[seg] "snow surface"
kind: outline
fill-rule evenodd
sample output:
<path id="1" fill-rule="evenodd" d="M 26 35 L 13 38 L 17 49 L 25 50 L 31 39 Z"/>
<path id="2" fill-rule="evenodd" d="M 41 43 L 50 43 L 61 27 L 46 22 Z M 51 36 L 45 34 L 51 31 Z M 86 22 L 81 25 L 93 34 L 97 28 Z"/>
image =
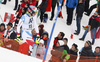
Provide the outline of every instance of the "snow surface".
<path id="1" fill-rule="evenodd" d="M 50 59 L 50 55 L 51 57 L 50 52 L 50 51 L 53 45 L 53 41 L 56 36 L 57 36 L 59 32 L 64 32 L 65 33 L 65 37 L 69 38 L 68 39 L 68 45 L 70 49 L 73 43 L 79 44 L 78 45 L 79 52 L 80 50 L 84 45 L 85 41 L 86 41 L 88 40 L 92 41 L 91 36 L 90 38 L 90 33 L 88 33 L 85 39 L 86 40 L 84 41 L 80 41 L 79 38 L 81 38 L 84 33 L 85 30 L 81 27 L 82 28 L 81 31 L 80 35 L 76 36 L 75 34 L 73 37 L 73 39 L 70 39 L 70 35 L 71 35 L 72 28 L 74 28 L 75 31 L 76 27 L 76 22 L 74 19 L 73 22 L 74 23 L 70 26 L 67 25 L 66 22 L 67 17 L 66 12 L 66 6 L 63 6 L 62 10 L 63 14 L 64 19 L 63 17 L 63 19 L 59 18 L 58 18 L 54 31 L 51 41 L 47 57 L 47 60 Z M 1 52 L 0 57 L 2 60 L 2 62 L 8 62 L 6 61 L 11 62 L 42 62 L 38 60 L 38 59 L 24 55 L 20 54 L 16 52 L 13 52 L 9 50 L 2 48 L 0 48 L 0 54 Z M 0 4 L 0 14 L 4 20 L 4 16 L 5 12 L 6 12 L 10 13 L 15 14 L 15 11 L 13 11 L 14 7 L 15 0 L 11 0 L 11 2 L 7 2 L 7 4 L 6 5 Z M 48 20 L 48 22 L 46 23 L 41 23 L 44 24 L 45 27 L 44 28 L 49 34 L 50 36 L 51 31 L 54 21 L 55 20 L 52 21 Z M 85 15 L 84 14 L 81 22 L 82 27 L 83 26 L 86 26 L 88 24 L 89 18 L 95 11 L 96 10 L 95 8 L 89 17 Z M 100 39 L 96 39 L 95 42 L 95 44 L 91 47 L 93 47 L 92 50 L 93 48 L 93 52 L 96 46 L 100 46 Z M 91 0 L 90 5 L 92 5 L 96 3 L 96 0 Z M 37 23 L 40 24 L 40 20 L 38 17 Z M 49 19 L 50 19 L 51 13 L 48 13 L 49 17 Z M 55 17 L 56 15 L 57 9 L 56 11 L 55 9 Z M 73 15 L 73 19 L 75 18 L 75 15 Z M 41 0 L 40 1 L 39 3 L 41 3 Z M 1 24 L 1 19 L 0 22 Z M 74 12 L 75 14 L 75 11 Z"/>

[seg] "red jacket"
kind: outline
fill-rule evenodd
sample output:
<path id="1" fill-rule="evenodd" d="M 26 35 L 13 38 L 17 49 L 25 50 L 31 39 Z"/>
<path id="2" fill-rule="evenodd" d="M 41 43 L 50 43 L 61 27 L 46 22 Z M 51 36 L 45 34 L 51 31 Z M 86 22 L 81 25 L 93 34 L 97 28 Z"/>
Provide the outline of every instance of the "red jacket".
<path id="1" fill-rule="evenodd" d="M 54 49 L 57 45 L 57 40 L 58 42 L 57 36 L 54 41 L 53 48 Z"/>
<path id="2" fill-rule="evenodd" d="M 36 4 L 36 0 L 32 0 L 32 4 L 30 1 L 30 0 L 29 1 L 30 5 L 35 6 Z"/>
<path id="3" fill-rule="evenodd" d="M 20 52 L 20 53 L 28 55 L 29 46 L 26 42 L 24 43 L 23 44 L 19 46 L 19 48 L 18 52 Z"/>
<path id="4" fill-rule="evenodd" d="M 100 25 L 98 29 L 97 29 L 95 38 L 98 39 L 100 38 Z M 94 18 L 98 21 L 99 21 L 100 24 L 100 16 L 96 17 L 98 18 Z M 91 38 L 93 38 L 92 31 L 91 32 Z M 93 16 L 90 17 L 90 18 L 91 19 Z"/>
<path id="5" fill-rule="evenodd" d="M 44 41 L 45 44 L 46 42 L 45 49 L 47 46 L 48 42 L 48 38 L 43 38 L 41 35 L 41 39 L 45 40 Z"/>
<path id="6" fill-rule="evenodd" d="M 6 29 L 5 30 L 1 32 L 0 30 L 0 37 L 3 37 L 4 34 Z"/>
<path id="7" fill-rule="evenodd" d="M 99 16 L 95 18 L 98 22 L 99 21 L 100 24 L 100 16 Z M 93 15 L 89 18 L 92 19 Z"/>
<path id="8" fill-rule="evenodd" d="M 22 8 L 24 8 L 27 2 L 23 2 L 20 6 L 21 7 L 18 11 L 18 14 L 21 18 L 22 12 Z"/>

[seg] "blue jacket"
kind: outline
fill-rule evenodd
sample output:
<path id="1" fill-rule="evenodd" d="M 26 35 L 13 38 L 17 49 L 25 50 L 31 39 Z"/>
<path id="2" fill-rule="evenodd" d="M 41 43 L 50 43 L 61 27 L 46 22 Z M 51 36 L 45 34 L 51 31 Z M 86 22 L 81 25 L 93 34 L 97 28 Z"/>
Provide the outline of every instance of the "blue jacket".
<path id="1" fill-rule="evenodd" d="M 66 6 L 69 8 L 74 8 L 75 9 L 78 4 L 78 0 L 66 0 Z"/>

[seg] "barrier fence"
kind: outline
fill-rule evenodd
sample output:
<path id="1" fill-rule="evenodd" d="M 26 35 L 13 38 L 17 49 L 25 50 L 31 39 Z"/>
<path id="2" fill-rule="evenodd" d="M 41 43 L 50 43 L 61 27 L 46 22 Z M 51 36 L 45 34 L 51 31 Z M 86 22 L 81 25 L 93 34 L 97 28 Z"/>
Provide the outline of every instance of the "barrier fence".
<path id="1" fill-rule="evenodd" d="M 11 40 L 5 39 L 7 40 L 0 39 L 0 46 L 11 50 L 18 52 L 19 45 L 15 40 Z M 61 57 L 63 53 L 59 51 L 55 50 L 54 51 L 57 53 L 52 52 L 53 50 L 49 49 L 52 51 L 50 52 L 52 54 L 47 54 L 46 61 L 51 62 L 63 62 L 63 59 Z M 79 62 L 100 62 L 100 57 L 96 56 L 98 57 L 91 57 L 81 56 L 80 57 L 78 61 Z M 65 62 L 76 62 L 77 57 L 79 57 L 79 56 L 70 54 L 67 54 L 70 55 L 70 59 Z M 8 45 L 10 43 L 12 43 L 13 47 L 9 48 L 8 47 L 10 46 L 6 47 L 5 46 L 5 44 Z M 67 55 L 66 53 L 63 54 Z M 4 42 L 5 42 L 7 43 L 3 43 Z"/>

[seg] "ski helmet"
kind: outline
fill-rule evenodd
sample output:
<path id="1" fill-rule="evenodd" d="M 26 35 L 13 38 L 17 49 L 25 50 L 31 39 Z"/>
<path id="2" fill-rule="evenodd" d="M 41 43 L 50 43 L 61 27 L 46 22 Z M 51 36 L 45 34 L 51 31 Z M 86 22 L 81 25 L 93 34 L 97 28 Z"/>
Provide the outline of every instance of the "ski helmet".
<path id="1" fill-rule="evenodd" d="M 32 15 L 32 14 L 36 14 L 37 12 L 37 8 L 35 6 L 31 6 L 28 8 L 28 12 Z"/>

